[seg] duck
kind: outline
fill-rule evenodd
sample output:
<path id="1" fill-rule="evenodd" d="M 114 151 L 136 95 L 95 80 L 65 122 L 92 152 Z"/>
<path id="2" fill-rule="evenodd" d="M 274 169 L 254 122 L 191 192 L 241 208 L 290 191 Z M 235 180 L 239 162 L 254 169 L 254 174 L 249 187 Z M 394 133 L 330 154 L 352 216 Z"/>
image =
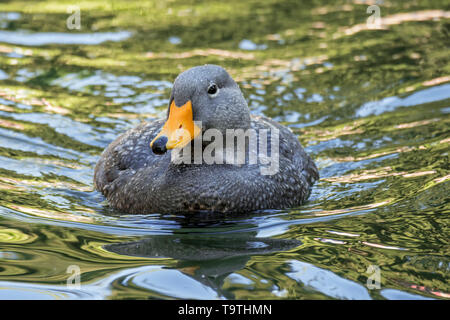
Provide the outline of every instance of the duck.
<path id="1" fill-rule="evenodd" d="M 221 213 L 246 213 L 272 209 L 286 209 L 299 206 L 307 200 L 314 184 L 320 178 L 317 166 L 303 148 L 295 134 L 288 128 L 265 116 L 252 115 L 241 89 L 225 69 L 217 65 L 202 65 L 185 70 L 176 77 L 173 84 L 166 117 L 150 122 L 145 122 L 125 132 L 108 145 L 99 158 L 94 171 L 94 187 L 107 198 L 108 206 L 125 214 L 210 212 Z"/>

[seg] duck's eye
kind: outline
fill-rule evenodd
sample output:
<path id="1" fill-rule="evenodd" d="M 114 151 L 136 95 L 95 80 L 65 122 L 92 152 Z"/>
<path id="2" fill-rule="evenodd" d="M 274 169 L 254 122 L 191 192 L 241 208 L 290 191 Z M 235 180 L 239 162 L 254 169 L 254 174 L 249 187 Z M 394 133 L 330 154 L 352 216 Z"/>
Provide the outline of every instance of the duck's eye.
<path id="1" fill-rule="evenodd" d="M 207 92 L 209 93 L 207 94 L 214 95 L 218 92 L 218 88 L 216 84 L 211 84 L 208 88 Z"/>

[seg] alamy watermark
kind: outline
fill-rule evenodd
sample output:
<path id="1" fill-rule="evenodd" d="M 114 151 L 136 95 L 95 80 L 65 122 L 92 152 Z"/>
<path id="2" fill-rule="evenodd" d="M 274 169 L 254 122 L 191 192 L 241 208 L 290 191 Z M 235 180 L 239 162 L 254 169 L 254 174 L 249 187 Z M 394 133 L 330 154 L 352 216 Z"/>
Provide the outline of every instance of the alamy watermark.
<path id="1" fill-rule="evenodd" d="M 81 275 L 81 270 L 79 266 L 77 265 L 71 265 L 67 267 L 66 273 L 71 274 L 68 278 L 66 282 L 66 284 L 67 288 L 72 289 L 80 289 L 81 287 L 80 281 Z"/>
<path id="2" fill-rule="evenodd" d="M 67 28 L 70 30 L 75 30 L 73 29 L 80 30 L 81 28 L 81 11 L 79 6 L 71 5 L 67 7 L 67 13 L 72 15 L 67 18 L 66 23 Z"/>
<path id="3" fill-rule="evenodd" d="M 381 10 L 379 6 L 375 4 L 376 5 L 371 5 L 367 7 L 366 12 L 368 14 L 372 14 L 367 18 L 366 23 L 368 29 L 381 29 L 382 25 L 381 24 Z M 378 4 L 378 0 L 376 3 Z"/>
<path id="4" fill-rule="evenodd" d="M 171 162 L 178 164 L 229 164 L 239 166 L 246 164 L 253 165 L 259 165 L 261 175 L 275 175 L 279 170 L 279 130 L 275 128 L 257 130 L 252 128 L 246 129 L 226 129 L 225 133 L 217 129 L 211 128 L 198 135 L 193 141 L 182 148 L 172 149 Z M 175 141 L 183 139 L 190 140 L 190 136 L 184 137 L 191 134 L 186 130 L 180 128 L 173 133 L 170 139 Z M 201 128 L 201 122 L 196 121 L 195 125 Z"/>
<path id="5" fill-rule="evenodd" d="M 367 280 L 366 284 L 367 288 L 371 290 L 376 289 L 380 289 L 381 287 L 381 271 L 378 265 L 369 265 L 368 269 L 367 269 L 366 273 L 370 274 L 370 275 Z"/>

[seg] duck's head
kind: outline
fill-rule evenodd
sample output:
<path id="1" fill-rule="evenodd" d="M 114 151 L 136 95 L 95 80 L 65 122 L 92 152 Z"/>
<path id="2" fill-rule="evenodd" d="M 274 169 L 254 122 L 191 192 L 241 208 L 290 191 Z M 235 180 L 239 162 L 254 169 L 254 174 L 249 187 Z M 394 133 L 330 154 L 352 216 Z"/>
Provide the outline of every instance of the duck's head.
<path id="1" fill-rule="evenodd" d="M 205 65 L 191 68 L 179 75 L 175 80 L 170 98 L 167 119 L 160 132 L 152 141 L 150 145 L 154 153 L 163 154 L 169 149 L 182 148 L 203 131 L 213 128 L 218 130 L 225 134 L 226 129 L 246 129 L 250 127 L 250 113 L 246 102 L 238 85 L 222 67 L 214 65 Z"/>

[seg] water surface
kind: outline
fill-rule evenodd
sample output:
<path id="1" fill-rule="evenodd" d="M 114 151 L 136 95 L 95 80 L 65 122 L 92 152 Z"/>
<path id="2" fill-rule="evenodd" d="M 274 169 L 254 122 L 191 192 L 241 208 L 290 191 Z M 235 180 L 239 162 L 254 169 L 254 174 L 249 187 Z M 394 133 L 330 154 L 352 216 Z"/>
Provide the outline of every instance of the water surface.
<path id="1" fill-rule="evenodd" d="M 447 1 L 378 2 L 349 1 L 302 3 L 295 1 L 230 1 L 219 3 L 190 1 L 99 1 L 80 2 L 50 1 L 17 1 L 0 3 L 0 299 L 20 298 L 41 299 L 127 299 L 137 298 L 242 299 L 449 299 L 449 193 L 450 94 L 449 5 Z M 110 208 L 101 194 L 93 190 L 93 170 L 102 150 L 122 132 L 139 124 L 165 115 L 173 79 L 184 69 L 209 62 L 224 66 L 242 87 L 252 113 L 269 116 L 291 128 L 318 165 L 321 175 L 306 205 L 288 210 L 274 210 L 248 215 L 124 215 Z M 369 29 L 367 7 L 373 4 L 380 6 L 382 29 Z M 79 5 L 81 29 L 67 29 L 68 5 Z M 65 285 L 75 265 L 81 272 L 80 288 Z M 371 271 L 380 269 L 381 281 L 379 288 L 369 289 Z"/>

